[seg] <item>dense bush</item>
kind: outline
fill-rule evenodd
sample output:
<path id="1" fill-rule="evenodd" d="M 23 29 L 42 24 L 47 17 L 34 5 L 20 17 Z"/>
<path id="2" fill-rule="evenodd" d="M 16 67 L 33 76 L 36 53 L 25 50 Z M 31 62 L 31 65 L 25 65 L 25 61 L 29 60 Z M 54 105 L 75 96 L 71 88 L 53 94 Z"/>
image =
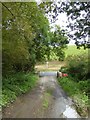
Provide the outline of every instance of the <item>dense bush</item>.
<path id="1" fill-rule="evenodd" d="M 78 84 L 78 88 L 83 92 L 88 93 L 88 91 L 90 83 L 90 81 L 89 83 L 90 79 L 89 79 L 85 81 L 79 81 Z"/>
<path id="2" fill-rule="evenodd" d="M 86 117 L 87 115 L 88 110 L 87 109 L 90 105 L 89 101 L 88 96 L 86 93 L 89 87 L 90 83 L 89 84 L 88 86 L 88 81 L 81 81 L 77 82 L 73 81 L 74 80 L 70 77 L 66 78 L 68 77 L 62 77 L 64 78 L 59 78 L 58 81 L 59 83 L 65 91 L 71 98 L 72 96 L 72 98 L 76 105 L 77 110 L 82 117 Z"/>
<path id="3" fill-rule="evenodd" d="M 9 77 L 3 78 L 2 89 L 2 103 L 0 103 L 2 106 L 5 106 L 9 103 L 14 101 L 18 95 L 19 95 L 26 92 L 32 88 L 35 84 L 37 79 L 38 79 L 37 76 L 36 76 L 31 73 L 25 73 L 27 74 L 21 72 L 11 75 L 7 76 Z"/>
<path id="4" fill-rule="evenodd" d="M 57 56 L 59 56 L 59 60 L 58 58 L 59 61 L 64 61 L 65 57 L 65 52 L 62 50 L 58 51 L 60 50 L 56 50 L 59 52 L 57 52 Z"/>
<path id="5" fill-rule="evenodd" d="M 58 60 L 59 58 L 53 50 L 53 48 L 50 52 L 50 55 L 49 60 Z"/>
<path id="6" fill-rule="evenodd" d="M 36 61 L 43 61 L 46 55 L 48 59 L 51 51 L 52 52 L 51 48 L 55 49 L 54 50 L 54 53 L 51 53 L 51 58 L 52 56 L 54 57 L 49 59 L 57 59 L 58 56 L 60 61 L 64 59 L 64 54 L 63 49 L 66 48 L 67 40 L 67 38 L 63 30 L 61 30 L 59 26 L 56 27 L 54 32 L 51 32 L 48 18 L 44 15 L 44 11 L 34 2 L 30 3 L 24 3 L 18 2 L 20 3 L 14 3 L 14 5 L 11 1 L 10 3 L 3 3 L 2 6 L 2 40 L 3 38 L 2 45 L 2 64 L 3 76 L 14 71 L 19 71 L 17 72 L 24 71 L 33 71 Z"/>
<path id="7" fill-rule="evenodd" d="M 88 73 L 89 75 L 89 69 L 87 68 L 89 68 L 88 64 L 89 66 L 88 61 L 89 63 L 88 59 L 88 55 L 86 54 L 83 54 L 79 55 L 74 55 L 68 56 L 67 61 L 67 69 L 69 70 L 67 70 L 70 75 L 76 79 L 74 80 L 80 81 L 81 80 L 85 80 L 89 79 L 88 76 L 89 78 Z"/>
<path id="8" fill-rule="evenodd" d="M 89 74 L 90 70 L 89 72 L 90 62 L 88 56 L 88 54 L 79 54 L 75 55 L 71 55 L 66 58 L 66 61 L 67 65 L 63 67 L 61 67 L 59 71 L 63 73 L 67 73 L 69 76 L 67 77 L 63 77 L 59 79 L 58 80 L 63 89 L 66 91 L 69 96 L 71 96 L 75 103 L 77 110 L 82 117 L 86 117 L 87 116 L 88 108 L 90 105 L 90 100 L 88 99 L 90 96 L 90 89 L 89 91 L 90 81 L 89 76 L 90 72 Z"/>
<path id="9" fill-rule="evenodd" d="M 29 3 L 14 3 L 14 5 L 11 1 L 10 3 L 3 3 L 2 6 L 2 40 L 3 38 L 2 45 L 2 64 L 3 76 L 4 76 L 9 73 L 10 74 L 14 72 L 12 71 L 19 71 L 17 72 L 24 71 L 33 71 L 35 65 L 36 59 L 37 61 L 39 57 L 41 59 L 47 50 L 46 48 L 47 48 L 48 39 L 47 38 L 49 30 L 49 23 L 48 19 L 44 16 L 43 12 L 39 8 L 35 2 Z M 18 9 L 20 7 L 22 9 Z M 36 15 L 39 14 L 39 16 Z M 17 8 L 18 10 L 17 12 Z"/>
<path id="10" fill-rule="evenodd" d="M 88 59 L 88 55 L 86 54 L 79 54 L 81 55 L 77 54 L 79 55 L 74 55 L 68 56 L 67 61 L 67 66 L 63 67 L 60 68 L 62 69 L 58 70 L 63 73 L 68 73 L 70 79 L 71 79 L 76 82 L 78 82 L 78 89 L 80 89 L 83 93 L 84 91 L 86 95 L 89 95 L 89 91 L 90 93 L 89 88 L 90 84 L 89 73 L 89 68 L 90 62 L 89 64 L 90 61 Z M 74 91 L 76 90 L 73 90 L 73 87 L 72 90 Z M 67 88 L 69 87 L 67 86 L 66 86 Z M 70 83 L 70 80 L 69 81 Z"/>
<path id="11" fill-rule="evenodd" d="M 58 70 L 63 73 L 68 73 L 68 68 L 63 66 L 64 67 L 62 67 Z"/>

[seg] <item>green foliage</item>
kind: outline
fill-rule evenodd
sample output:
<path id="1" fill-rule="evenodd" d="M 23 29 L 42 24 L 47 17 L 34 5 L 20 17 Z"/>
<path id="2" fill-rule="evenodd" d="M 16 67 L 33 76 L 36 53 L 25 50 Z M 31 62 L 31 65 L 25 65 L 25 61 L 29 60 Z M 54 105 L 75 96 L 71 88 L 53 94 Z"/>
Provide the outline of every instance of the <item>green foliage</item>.
<path id="1" fill-rule="evenodd" d="M 77 82 L 73 81 L 73 79 L 69 77 L 68 78 L 66 77 L 62 77 L 64 78 L 59 78 L 58 81 L 59 83 L 69 96 L 71 96 L 74 101 L 76 104 L 77 109 L 81 116 L 82 115 L 84 117 L 88 116 L 87 115 L 87 107 L 89 107 L 90 105 L 88 101 L 89 101 L 87 93 L 87 88 L 88 90 L 90 83 L 89 86 L 87 81 L 83 81 Z"/>
<path id="2" fill-rule="evenodd" d="M 46 108 L 48 108 L 49 104 L 47 99 L 45 99 L 43 103 L 43 107 Z"/>
<path id="3" fill-rule="evenodd" d="M 2 23 L 3 27 L 2 32 L 2 37 L 3 41 L 2 43 L 3 61 L 2 59 L 3 65 L 3 71 L 4 75 L 11 72 L 12 71 L 13 73 L 13 70 L 18 71 L 25 71 L 30 70 L 28 71 L 33 71 L 36 61 L 37 60 L 42 59 L 43 57 L 46 53 L 48 46 L 47 47 L 49 36 L 48 37 L 49 28 L 49 24 L 48 20 L 44 15 L 42 11 L 40 10 L 35 2 L 29 3 L 14 3 L 14 5 L 11 1 L 10 3 L 2 3 Z"/>
<path id="4" fill-rule="evenodd" d="M 79 113 L 82 117 L 86 117 L 87 115 L 87 108 L 90 106 L 89 99 L 88 99 L 90 95 L 89 92 L 90 94 L 89 85 L 90 87 L 89 71 L 89 63 L 90 65 L 89 61 L 90 62 L 88 58 L 88 52 L 85 53 L 87 54 L 83 53 L 84 54 L 77 52 L 75 54 L 73 50 L 73 54 L 68 56 L 66 59 L 67 60 L 66 64 L 68 64 L 64 67 L 61 67 L 61 69 L 59 71 L 66 73 L 70 74 L 69 75 L 68 77 L 64 77 L 59 79 L 59 82 L 60 84 L 67 93 L 67 94 L 71 96 L 76 104 L 76 108 Z M 68 54 L 70 54 L 69 52 Z"/>
<path id="5" fill-rule="evenodd" d="M 89 85 L 90 87 L 90 81 L 89 83 L 90 79 L 89 79 L 85 81 L 79 81 L 78 84 L 78 88 L 83 92 L 88 93 Z"/>
<path id="6" fill-rule="evenodd" d="M 64 61 L 65 57 L 65 53 L 63 49 L 62 51 L 61 47 L 60 50 L 58 47 L 57 52 L 57 56 L 60 58 L 57 60 L 62 61 Z"/>
<path id="7" fill-rule="evenodd" d="M 68 19 L 74 20 L 73 24 L 71 21 L 68 26 L 69 27 L 70 27 L 72 32 L 73 31 L 75 31 L 75 33 L 76 34 L 71 34 L 71 36 L 72 36 L 75 41 L 76 39 L 76 45 L 78 45 L 78 40 L 84 38 L 86 38 L 87 34 L 88 36 L 90 35 L 90 31 L 88 30 L 90 30 L 89 25 L 90 27 L 90 23 L 88 13 L 89 15 L 90 2 L 83 2 L 77 1 L 79 2 L 71 2 L 65 3 L 63 4 L 62 2 L 63 9 L 66 13 L 68 17 Z M 83 41 L 81 44 L 81 46 L 88 47 L 90 46 L 90 43 L 88 44 L 89 46 L 87 46 L 86 41 L 86 39 L 81 40 Z M 76 31 L 74 30 L 77 30 L 78 28 L 78 31 Z M 84 26 L 85 28 L 82 27 Z M 83 11 L 83 15 L 82 13 Z"/>
<path id="8" fill-rule="evenodd" d="M 80 55 L 74 55 L 68 56 L 67 61 L 68 66 L 67 64 L 68 72 L 71 76 L 75 78 L 76 81 L 85 80 L 87 80 L 89 76 L 88 77 L 89 71 L 88 66 L 89 68 L 88 64 L 89 60 L 88 62 L 88 55 L 87 54 L 84 54 Z"/>
<path id="9" fill-rule="evenodd" d="M 53 49 L 52 47 L 50 50 L 49 60 L 58 60 L 59 58 Z"/>
<path id="10" fill-rule="evenodd" d="M 36 77 L 38 76 L 36 76 L 31 73 L 26 73 L 26 74 L 21 72 L 19 73 L 17 73 L 9 76 L 5 78 L 3 78 L 2 89 L 2 103 L 0 103 L 2 106 L 5 106 L 9 103 L 14 101 L 18 95 L 19 95 L 26 92 L 34 87 L 38 78 Z"/>
<path id="11" fill-rule="evenodd" d="M 48 108 L 50 103 L 50 94 L 51 96 L 50 91 L 48 93 L 48 91 L 44 94 L 43 107 L 44 109 Z"/>
<path id="12" fill-rule="evenodd" d="M 35 2 L 28 2 L 30 3 L 24 2 L 25 3 L 19 2 L 14 2 L 16 3 L 10 2 L 2 3 L 2 4 L 2 40 L 2 63 L 3 83 L 2 81 L 3 87 L 3 92 L 2 101 L 3 99 L 2 105 L 5 106 L 11 101 L 15 100 L 17 96 L 27 91 L 35 85 L 36 77 L 35 77 L 30 73 L 26 73 L 29 72 L 34 72 L 34 68 L 37 61 L 41 61 L 45 59 L 45 58 L 49 59 L 50 52 L 51 48 L 52 45 L 54 49 L 54 45 L 58 43 L 60 44 L 58 48 L 55 47 L 55 53 L 60 59 L 63 55 L 63 53 L 62 49 L 66 47 L 66 43 L 67 39 L 62 31 L 57 27 L 56 31 L 54 33 L 50 32 L 49 22 L 47 18 L 45 16 L 43 12 Z M 52 38 L 53 36 L 53 40 Z M 57 51 L 58 49 L 58 53 Z"/>
<path id="13" fill-rule="evenodd" d="M 76 83 L 72 80 L 70 78 L 64 77 L 65 78 L 60 78 L 59 81 L 60 85 L 62 86 L 65 91 L 69 91 L 67 92 L 70 96 L 74 96 L 73 95 L 78 93 L 78 90 L 76 86 L 77 83 Z M 74 84 L 74 88 L 73 86 Z"/>
<path id="14" fill-rule="evenodd" d="M 34 86 L 36 82 L 37 77 L 31 74 L 26 72 L 30 71 L 30 72 L 34 71 L 34 67 L 37 60 L 38 61 L 43 60 L 46 56 L 48 60 L 49 58 L 51 47 L 53 48 L 53 51 L 60 61 L 64 59 L 64 54 L 63 49 L 66 48 L 67 41 L 67 37 L 66 37 L 64 32 L 57 26 L 55 31 L 54 32 L 50 32 L 49 23 L 48 19 L 45 16 L 42 10 L 41 11 L 35 2 L 30 3 L 24 2 L 26 3 L 18 2 L 14 2 L 16 3 L 10 2 L 5 2 L 7 3 L 2 3 L 2 40 L 3 38 L 2 45 L 2 71 L 3 75 L 2 90 L 2 101 L 1 105 L 4 106 L 15 100 L 17 96 L 26 92 Z"/>
<path id="15" fill-rule="evenodd" d="M 78 82 L 73 81 L 73 79 L 69 77 L 70 78 L 62 77 L 64 78 L 60 78 L 58 79 L 60 84 L 63 88 L 70 96 L 74 97 L 74 95 L 79 94 L 83 94 L 83 96 L 85 96 L 87 92 L 88 86 L 88 82 L 86 81 L 81 81 L 77 83 Z M 83 97 L 80 99 L 85 99 Z M 73 87 L 73 85 L 74 85 L 74 86 Z"/>
<path id="16" fill-rule="evenodd" d="M 83 46 L 85 48 L 83 49 L 90 48 L 90 42 L 87 42 L 86 39 L 87 35 L 89 38 L 90 34 L 90 28 L 89 13 L 90 3 L 89 1 L 85 2 L 84 1 L 82 2 L 78 0 L 78 1 L 73 2 L 73 1 L 62 2 L 62 3 L 59 1 L 58 1 L 55 3 L 54 1 L 41 3 L 40 6 L 42 9 L 43 7 L 46 13 L 47 14 L 48 14 L 51 24 L 52 22 L 55 23 L 58 18 L 59 13 L 64 13 L 66 14 L 68 18 L 67 23 L 67 34 L 69 38 L 75 40 L 73 41 L 77 41 L 75 43 L 78 47 L 78 48 Z M 69 27 L 72 30 L 68 30 Z M 84 29 L 83 27 L 84 25 Z M 73 34 L 72 32 L 73 30 Z"/>
<path id="17" fill-rule="evenodd" d="M 56 61 L 58 58 L 59 61 L 63 61 L 65 57 L 65 53 L 64 50 L 67 46 L 68 42 L 68 38 L 66 36 L 64 31 L 60 29 L 60 27 L 59 26 L 55 26 L 55 30 L 54 31 L 49 33 L 50 37 L 50 42 L 49 43 L 50 47 L 49 52 L 50 52 L 49 59 L 54 59 L 55 57 Z"/>
<path id="18" fill-rule="evenodd" d="M 67 42 L 68 42 L 64 32 L 59 28 L 61 27 L 56 26 L 55 31 L 53 32 L 50 31 L 49 22 L 47 18 L 45 16 L 43 10 L 40 9 L 35 2 L 29 3 L 20 3 L 22 2 L 15 3 L 9 2 L 11 3 L 2 3 L 2 26 L 3 24 L 2 31 L 2 40 L 3 38 L 2 44 L 3 60 L 2 58 L 3 68 L 3 76 L 6 74 L 16 71 L 33 71 L 36 61 L 41 61 L 45 59 L 45 57 L 46 55 L 48 60 L 50 58 L 51 46 L 53 47 L 53 51 L 58 58 L 59 60 L 63 60 L 65 56 L 64 57 L 64 52 L 63 50 L 66 46 Z"/>
<path id="19" fill-rule="evenodd" d="M 71 55 L 76 55 L 85 54 L 83 53 L 88 54 L 88 50 L 86 49 L 87 50 L 82 49 L 84 48 L 82 47 L 79 49 L 78 50 L 76 45 L 68 45 L 68 46 L 65 50 L 65 58 L 66 58 Z"/>
<path id="20" fill-rule="evenodd" d="M 63 73 L 67 73 L 68 72 L 68 68 L 63 66 L 64 67 L 62 67 L 58 70 Z"/>

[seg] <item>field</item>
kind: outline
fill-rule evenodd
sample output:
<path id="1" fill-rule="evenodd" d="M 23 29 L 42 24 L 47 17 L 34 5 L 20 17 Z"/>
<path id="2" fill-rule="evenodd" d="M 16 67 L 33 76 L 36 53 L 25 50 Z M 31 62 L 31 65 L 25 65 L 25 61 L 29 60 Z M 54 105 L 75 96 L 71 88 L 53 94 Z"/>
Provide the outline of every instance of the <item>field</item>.
<path id="1" fill-rule="evenodd" d="M 69 45 L 67 49 L 65 51 L 65 55 L 66 57 L 70 55 L 76 55 L 85 53 L 88 54 L 88 50 L 86 49 L 85 51 L 83 47 L 79 48 L 81 49 L 76 49 L 78 48 L 74 45 Z"/>
<path id="2" fill-rule="evenodd" d="M 40 63 L 36 64 L 35 69 L 38 71 L 58 71 L 61 67 L 65 65 L 65 62 L 61 61 L 63 62 L 57 61 L 49 61 L 47 66 L 46 62 L 42 63 Z"/>
<path id="3" fill-rule="evenodd" d="M 59 61 L 55 60 L 57 61 L 53 60 L 55 61 L 49 61 L 48 63 L 48 67 L 46 63 L 47 62 L 41 63 L 37 63 L 35 67 L 37 71 L 58 71 L 61 67 L 65 65 L 65 61 Z M 66 57 L 70 55 L 77 55 L 85 53 L 88 54 L 88 50 L 86 49 L 85 51 L 83 48 L 79 49 L 76 49 L 78 48 L 74 45 L 69 45 L 67 49 L 65 49 L 65 55 Z"/>

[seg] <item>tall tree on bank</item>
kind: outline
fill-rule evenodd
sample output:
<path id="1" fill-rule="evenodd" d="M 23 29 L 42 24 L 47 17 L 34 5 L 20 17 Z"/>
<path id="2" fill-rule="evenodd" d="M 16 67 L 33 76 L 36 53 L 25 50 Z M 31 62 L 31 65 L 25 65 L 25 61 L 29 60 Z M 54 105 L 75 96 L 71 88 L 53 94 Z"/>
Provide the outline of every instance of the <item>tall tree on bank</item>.
<path id="1" fill-rule="evenodd" d="M 45 53 L 42 51 L 46 51 L 47 47 L 48 40 L 49 24 L 48 20 L 47 19 L 42 12 L 38 7 L 36 3 L 32 2 L 34 3 L 2 3 L 2 26 L 3 26 L 2 30 L 3 48 L 2 53 L 3 51 L 3 73 L 10 71 L 13 69 L 18 71 L 23 70 L 28 70 L 26 69 L 33 70 L 34 68 L 35 63 L 39 58 L 43 59 L 42 58 Z M 42 47 L 43 46 L 45 47 Z"/>

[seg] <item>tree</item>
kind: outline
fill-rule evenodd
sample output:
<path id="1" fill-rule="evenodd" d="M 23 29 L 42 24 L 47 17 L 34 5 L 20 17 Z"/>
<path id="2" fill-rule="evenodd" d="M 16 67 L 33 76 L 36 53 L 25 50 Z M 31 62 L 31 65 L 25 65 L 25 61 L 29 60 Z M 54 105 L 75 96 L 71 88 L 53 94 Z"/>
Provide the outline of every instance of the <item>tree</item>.
<path id="1" fill-rule="evenodd" d="M 8 3 L 2 3 L 2 27 L 3 25 L 2 32 L 2 40 L 3 38 L 2 44 L 3 60 L 2 58 L 3 66 L 3 73 L 6 74 L 10 71 L 10 72 L 15 71 L 33 71 L 36 61 L 44 60 L 46 55 L 48 59 L 49 58 L 50 52 L 50 45 L 54 47 L 55 51 L 61 51 L 66 46 L 63 46 L 67 43 L 64 41 L 67 41 L 65 36 L 63 32 L 59 29 L 61 28 L 56 27 L 56 29 L 54 33 L 51 33 L 48 19 L 47 18 L 44 14 L 43 10 L 34 2 L 30 3 L 14 2 L 16 3 L 10 2 L 6 2 Z M 58 47 L 55 47 L 55 45 L 58 45 Z M 57 55 L 60 56 L 59 52 Z M 62 55 L 64 53 L 62 52 L 61 52 Z M 49 35 L 52 34 L 52 36 Z"/>
<path id="2" fill-rule="evenodd" d="M 55 26 L 55 30 L 54 31 L 50 33 L 51 40 L 50 45 L 53 49 L 53 50 L 57 56 L 58 56 L 59 60 L 64 60 L 65 55 L 64 50 L 67 46 L 67 45 L 69 42 L 67 37 L 64 31 L 60 29 L 60 27 L 59 26 Z"/>
<path id="3" fill-rule="evenodd" d="M 73 35 L 68 35 L 76 41 L 76 45 L 79 46 L 79 45 L 84 46 L 84 48 L 88 47 L 89 49 L 90 45 L 90 42 L 89 45 L 87 41 L 86 40 L 87 35 L 89 38 L 90 32 L 90 19 L 89 21 L 90 15 L 89 13 L 90 9 L 90 2 L 82 2 L 76 1 L 78 2 L 69 2 L 65 4 L 63 4 L 64 6 L 63 5 L 63 9 L 67 14 L 69 22 L 70 20 L 68 27 L 70 27 L 72 31 L 75 31 Z M 82 40 L 80 44 L 79 40 Z M 71 22 L 71 20 L 73 21 L 75 22 Z"/>
<path id="4" fill-rule="evenodd" d="M 71 28 L 72 29 L 70 30 L 75 32 L 72 34 L 68 33 L 68 36 L 72 39 L 76 41 L 77 42 L 75 42 L 77 46 L 84 46 L 85 49 L 86 47 L 90 48 L 90 40 L 88 43 L 86 40 L 87 35 L 89 38 L 90 36 L 90 19 L 89 21 L 90 15 L 89 13 L 90 9 L 90 2 L 82 2 L 76 1 L 78 2 L 61 2 L 53 3 L 55 2 L 45 3 L 41 3 L 40 5 L 41 9 L 44 9 L 49 16 L 50 20 L 51 18 L 51 23 L 56 21 L 57 19 L 58 14 L 62 12 L 63 12 L 67 13 L 68 21 L 69 21 L 69 25 L 67 27 Z M 80 40 L 82 40 L 81 42 L 80 44 Z"/>
<path id="5" fill-rule="evenodd" d="M 45 51 L 47 47 L 48 39 L 49 24 L 47 19 L 42 12 L 38 7 L 36 3 L 32 2 L 34 3 L 2 3 L 2 26 L 3 26 L 2 30 L 2 34 L 3 44 L 2 42 L 3 51 L 2 49 L 3 55 L 3 73 L 5 74 L 6 72 L 14 70 L 19 71 L 23 70 L 24 71 L 28 70 L 32 71 L 34 68 L 36 60 L 40 60 L 37 58 L 42 58 L 45 53 L 41 51 Z M 43 46 L 45 47 L 42 47 Z"/>

